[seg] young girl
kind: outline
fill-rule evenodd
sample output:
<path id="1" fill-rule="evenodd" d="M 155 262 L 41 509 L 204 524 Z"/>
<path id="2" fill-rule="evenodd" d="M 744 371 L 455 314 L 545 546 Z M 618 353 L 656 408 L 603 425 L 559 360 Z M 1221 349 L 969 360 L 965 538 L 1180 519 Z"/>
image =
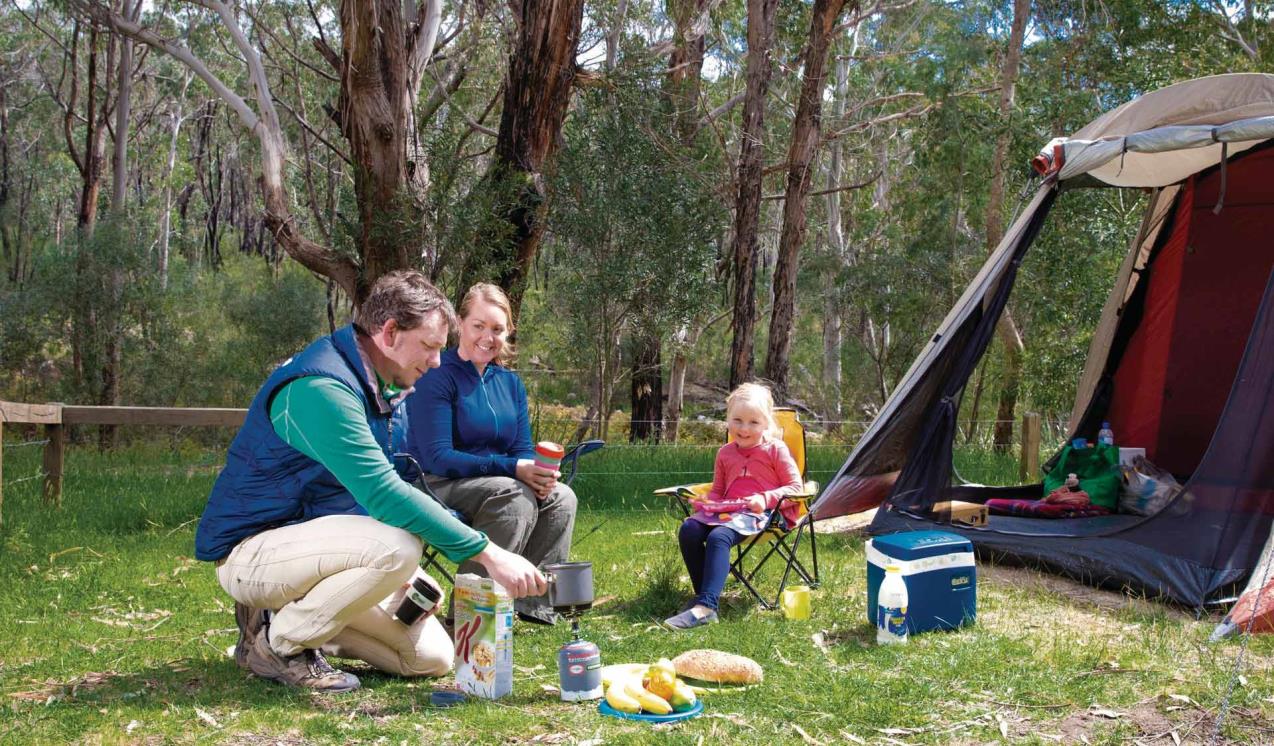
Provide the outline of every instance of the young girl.
<path id="1" fill-rule="evenodd" d="M 696 502 L 696 512 L 684 521 L 679 532 L 680 548 L 696 594 L 682 612 L 666 620 L 665 624 L 674 629 L 687 629 L 718 621 L 718 599 L 729 571 L 731 548 L 748 536 L 759 533 L 767 521 L 765 512 L 774 509 L 784 495 L 798 494 L 803 487 L 800 474 L 774 420 L 772 394 L 766 386 L 748 383 L 740 386 L 727 397 L 727 427 L 732 441 L 720 449 L 716 457 L 712 488 L 702 501 Z M 793 504 L 791 516 L 784 505 L 785 518 L 795 521 L 797 506 Z"/>

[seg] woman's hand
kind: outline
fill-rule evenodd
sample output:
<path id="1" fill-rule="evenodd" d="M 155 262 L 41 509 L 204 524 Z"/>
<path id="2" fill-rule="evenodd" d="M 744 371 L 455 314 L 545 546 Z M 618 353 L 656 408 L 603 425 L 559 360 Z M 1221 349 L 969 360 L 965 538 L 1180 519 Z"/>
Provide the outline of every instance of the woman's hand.
<path id="1" fill-rule="evenodd" d="M 744 499 L 750 512 L 757 513 L 765 512 L 766 507 L 766 502 L 764 497 L 759 494 L 754 494 Z"/>
<path id="2" fill-rule="evenodd" d="M 548 496 L 556 486 L 560 472 L 539 467 L 532 459 L 519 459 L 516 470 L 516 477 L 531 488 L 538 498 L 542 500 Z"/>

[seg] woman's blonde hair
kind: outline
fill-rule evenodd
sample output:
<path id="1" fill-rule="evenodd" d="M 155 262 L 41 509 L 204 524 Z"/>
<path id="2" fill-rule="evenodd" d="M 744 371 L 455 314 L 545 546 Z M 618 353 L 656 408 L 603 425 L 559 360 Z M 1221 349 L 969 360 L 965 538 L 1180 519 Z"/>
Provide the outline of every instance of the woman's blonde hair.
<path id="1" fill-rule="evenodd" d="M 499 355 L 495 358 L 494 362 L 507 367 L 515 355 L 513 343 L 507 338 L 512 336 L 514 332 L 513 318 L 510 300 L 506 294 L 499 286 L 489 283 L 476 283 L 468 289 L 461 302 L 458 309 L 458 316 L 461 323 L 466 319 L 472 309 L 473 304 L 479 301 L 495 306 L 505 312 L 507 325 L 506 334 L 506 339 Z"/>
<path id="2" fill-rule="evenodd" d="M 727 419 L 730 412 L 737 403 L 751 406 L 761 412 L 767 423 L 766 434 L 773 438 L 781 437 L 782 431 L 777 424 L 774 414 L 774 402 L 772 393 L 769 387 L 755 383 L 745 383 L 740 385 L 729 394 L 726 400 L 726 407 Z"/>

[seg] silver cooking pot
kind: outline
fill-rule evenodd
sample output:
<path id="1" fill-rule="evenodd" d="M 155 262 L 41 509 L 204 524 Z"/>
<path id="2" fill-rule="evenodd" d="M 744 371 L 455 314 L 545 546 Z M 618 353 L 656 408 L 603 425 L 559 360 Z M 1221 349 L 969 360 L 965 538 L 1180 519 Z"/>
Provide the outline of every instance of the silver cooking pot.
<path id="1" fill-rule="evenodd" d="M 549 586 L 548 595 L 550 605 L 560 613 L 567 613 L 583 611 L 591 608 L 594 599 L 592 562 L 565 562 L 545 565 L 542 569 Z"/>

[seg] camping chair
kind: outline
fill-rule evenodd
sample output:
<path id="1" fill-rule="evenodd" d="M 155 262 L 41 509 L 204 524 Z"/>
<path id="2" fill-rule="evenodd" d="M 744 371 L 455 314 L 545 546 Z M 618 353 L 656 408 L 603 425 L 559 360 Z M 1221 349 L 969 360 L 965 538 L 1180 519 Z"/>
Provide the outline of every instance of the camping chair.
<path id="1" fill-rule="evenodd" d="M 468 521 L 463 515 L 447 506 L 427 485 L 420 477 L 424 472 L 414 458 L 409 453 L 394 453 L 395 466 L 404 465 L 397 470 L 406 479 L 433 499 L 456 518 L 468 526 Z M 605 444 L 604 440 L 595 439 L 581 442 L 569 449 L 562 459 L 558 470 L 565 475 L 563 482 L 569 486 L 577 474 L 579 458 L 602 448 Z M 425 544 L 421 562 L 422 567 L 436 569 L 448 583 L 454 585 L 454 575 L 441 564 L 439 551 L 431 545 Z"/>
<path id="2" fill-rule="evenodd" d="M 740 581 L 765 609 L 776 608 L 793 570 L 809 587 L 819 587 L 815 527 L 815 515 L 810 509 L 818 494 L 818 483 L 806 480 L 804 489 L 800 494 L 784 496 L 771 512 L 762 531 L 747 538 L 736 546 L 734 559 L 730 567 L 731 574 Z M 805 430 L 794 409 L 776 408 L 775 419 L 782 431 L 782 437 L 804 479 L 806 472 L 806 453 Z M 694 503 L 704 498 L 711 489 L 711 482 L 660 488 L 654 494 L 673 497 L 687 518 L 694 512 Z M 772 557 L 777 555 L 784 564 L 783 574 L 773 601 L 769 601 L 757 588 L 756 576 Z M 780 510 L 788 500 L 798 505 L 800 517 L 793 526 L 787 526 Z M 812 573 L 799 558 L 798 550 L 807 532 L 809 539 Z M 765 551 L 749 570 L 744 561 L 759 547 Z"/>

